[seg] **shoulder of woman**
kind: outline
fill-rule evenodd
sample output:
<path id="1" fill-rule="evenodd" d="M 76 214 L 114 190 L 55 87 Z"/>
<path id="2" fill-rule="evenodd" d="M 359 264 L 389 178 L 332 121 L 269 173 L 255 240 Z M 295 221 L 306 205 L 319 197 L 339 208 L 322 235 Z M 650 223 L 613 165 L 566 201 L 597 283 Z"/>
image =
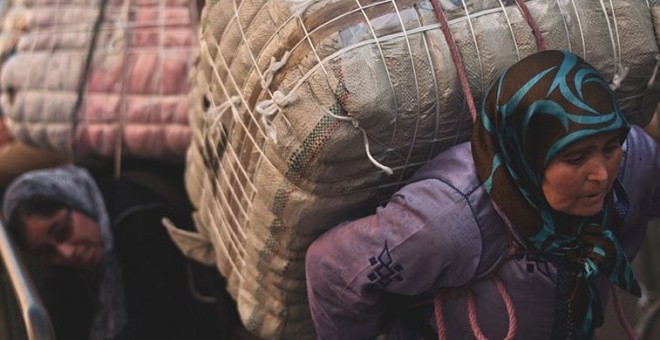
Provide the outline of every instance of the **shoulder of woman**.
<path id="1" fill-rule="evenodd" d="M 650 176 L 657 176 L 660 170 L 660 145 L 640 127 L 633 125 L 623 147 L 624 151 L 624 155 L 618 175 L 619 179 L 625 182 L 640 182 L 649 180 Z"/>

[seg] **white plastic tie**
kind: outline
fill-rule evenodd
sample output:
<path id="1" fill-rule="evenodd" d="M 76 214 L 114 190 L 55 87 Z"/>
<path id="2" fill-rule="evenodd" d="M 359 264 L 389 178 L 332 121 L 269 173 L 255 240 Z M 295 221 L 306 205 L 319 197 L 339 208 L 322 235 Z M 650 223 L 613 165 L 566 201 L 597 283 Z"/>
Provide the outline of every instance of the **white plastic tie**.
<path id="1" fill-rule="evenodd" d="M 660 65 L 660 54 L 659 54 L 655 56 L 656 62 L 652 75 L 647 84 L 647 87 L 652 87 L 654 86 L 657 79 L 658 69 L 659 71 Z"/>
<path id="2" fill-rule="evenodd" d="M 285 53 L 279 61 L 275 57 L 271 57 L 271 61 L 268 69 L 264 72 L 263 77 L 261 83 L 263 89 L 267 89 L 272 82 L 275 73 L 283 67 L 287 62 L 291 54 L 290 50 L 285 52 Z"/>
<path id="3" fill-rule="evenodd" d="M 367 156 L 371 163 L 382 170 L 388 175 L 392 175 L 393 171 L 391 168 L 386 166 L 379 162 L 371 155 L 368 137 L 366 130 L 359 126 L 359 122 L 355 119 L 351 117 L 345 116 L 340 116 L 333 113 L 325 107 L 321 108 L 330 116 L 334 118 L 339 120 L 351 122 L 353 126 L 361 131 L 363 138 L 364 145 Z"/>
<path id="4" fill-rule="evenodd" d="M 615 90 L 619 89 L 621 87 L 621 83 L 624 81 L 627 76 L 629 72 L 629 67 L 620 63 L 618 63 L 616 67 L 616 71 L 613 77 L 612 81 L 610 85 L 610 89 L 614 91 Z"/>

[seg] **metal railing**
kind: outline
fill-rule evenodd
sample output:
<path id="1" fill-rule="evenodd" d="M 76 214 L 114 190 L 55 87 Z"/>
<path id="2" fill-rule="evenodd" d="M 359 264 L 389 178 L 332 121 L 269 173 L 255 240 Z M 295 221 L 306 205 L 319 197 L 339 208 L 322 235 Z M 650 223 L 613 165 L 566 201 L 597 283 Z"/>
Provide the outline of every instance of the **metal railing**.
<path id="1" fill-rule="evenodd" d="M 16 296 L 23 318 L 26 333 L 29 340 L 54 340 L 55 338 L 53 327 L 49 316 L 28 273 L 25 265 L 17 254 L 17 249 L 8 235 L 3 223 L 0 220 L 0 254 Z"/>

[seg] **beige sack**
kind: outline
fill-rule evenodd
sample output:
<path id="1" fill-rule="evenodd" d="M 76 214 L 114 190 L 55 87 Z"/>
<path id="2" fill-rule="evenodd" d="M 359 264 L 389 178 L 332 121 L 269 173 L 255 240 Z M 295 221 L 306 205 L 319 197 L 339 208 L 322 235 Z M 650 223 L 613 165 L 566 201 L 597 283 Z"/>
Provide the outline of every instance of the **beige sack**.
<path id="1" fill-rule="evenodd" d="M 311 339 L 315 337 L 306 299 L 304 263 L 306 249 L 319 234 L 352 216 L 373 212 L 374 207 L 391 196 L 417 168 L 444 149 L 469 139 L 472 121 L 450 52 L 429 1 L 326 0 L 322 1 L 279 0 L 208 1 L 201 18 L 200 53 L 191 92 L 193 141 L 187 157 L 187 190 L 196 208 L 195 221 L 200 236 L 179 244 L 187 254 L 215 264 L 228 281 L 228 289 L 237 302 L 241 318 L 248 329 L 262 337 L 274 339 Z M 620 0 L 604 1 L 577 1 L 535 0 L 526 3 L 549 48 L 570 50 L 588 60 L 609 79 L 620 83 L 617 90 L 623 110 L 632 122 L 646 125 L 660 97 L 660 89 L 652 77 L 657 64 L 659 23 L 651 18 L 659 7 L 650 8 L 647 1 Z M 467 73 L 472 94 L 478 104 L 484 90 L 503 68 L 538 50 L 532 31 L 516 6 L 510 1 L 468 1 L 465 9 L 460 1 L 442 0 L 442 4 Z"/>

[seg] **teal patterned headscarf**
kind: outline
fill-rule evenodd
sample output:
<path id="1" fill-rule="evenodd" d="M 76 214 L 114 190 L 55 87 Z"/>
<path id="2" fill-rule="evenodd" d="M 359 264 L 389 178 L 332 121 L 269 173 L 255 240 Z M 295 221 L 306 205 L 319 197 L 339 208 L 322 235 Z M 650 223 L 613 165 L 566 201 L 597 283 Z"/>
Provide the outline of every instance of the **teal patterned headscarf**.
<path id="1" fill-rule="evenodd" d="M 561 51 L 545 51 L 530 56 L 516 63 L 502 74 L 486 93 L 479 117 L 475 125 L 471 142 L 478 174 L 493 201 L 520 234 L 525 237 L 528 246 L 551 258 L 567 263 L 574 269 L 569 283 L 568 306 L 571 338 L 590 338 L 595 328 L 603 324 L 603 312 L 594 280 L 602 275 L 625 290 L 639 296 L 640 289 L 621 246 L 613 231 L 620 225 L 624 216 L 614 210 L 614 190 L 619 203 L 627 197 L 616 179 L 612 191 L 608 194 L 602 211 L 595 216 L 587 217 L 568 216 L 551 208 L 546 200 L 541 188 L 544 170 L 553 158 L 571 144 L 588 137 L 607 132 L 620 131 L 622 143 L 630 128 L 619 109 L 614 95 L 600 74 L 582 59 L 570 53 Z"/>

